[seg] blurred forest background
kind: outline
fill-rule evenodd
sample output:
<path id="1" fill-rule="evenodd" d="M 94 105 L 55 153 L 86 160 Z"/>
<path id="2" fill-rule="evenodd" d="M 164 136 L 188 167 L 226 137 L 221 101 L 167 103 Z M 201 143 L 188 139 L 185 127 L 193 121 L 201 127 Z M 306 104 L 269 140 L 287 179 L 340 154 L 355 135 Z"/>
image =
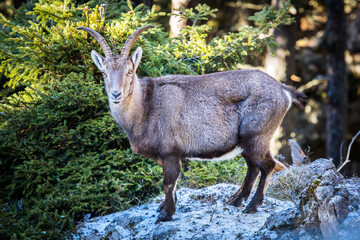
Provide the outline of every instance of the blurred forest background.
<path id="1" fill-rule="evenodd" d="M 89 52 L 93 49 L 100 51 L 98 43 L 83 33 L 75 30 L 79 26 L 88 26 L 102 33 L 117 52 L 133 30 L 147 24 L 153 24 L 157 27 L 145 33 L 133 47 L 143 46 L 144 54 L 139 70 L 139 76 L 157 76 L 167 74 L 198 74 L 235 69 L 259 68 L 286 84 L 294 86 L 308 95 L 308 103 L 303 111 L 293 107 L 286 117 L 273 145 L 274 153 L 283 155 L 285 162 L 291 163 L 288 139 L 296 139 L 312 160 L 321 157 L 332 157 L 336 165 L 340 165 L 344 160 L 349 142 L 360 129 L 360 0 L 339 1 L 335 0 L 311 1 L 294 0 L 288 5 L 279 0 L 229 1 L 171 0 L 100 1 L 50 0 L 28 1 L 5 0 L 0 2 L 0 11 L 3 15 L 0 20 L 0 125 L 1 217 L 0 238 L 64 238 L 64 231 L 73 231 L 76 222 L 88 214 L 92 217 L 118 211 L 143 202 L 161 192 L 161 168 L 155 163 L 142 158 L 130 151 L 128 141 L 109 113 L 101 75 L 91 60 Z M 180 186 L 199 187 L 211 185 L 217 182 L 229 182 L 239 184 L 244 176 L 245 168 L 243 158 L 220 163 L 185 162 Z M 349 163 L 341 171 L 348 176 L 358 175 L 360 171 L 360 137 L 352 145 Z M 175 12 L 173 8 L 191 9 Z"/>
<path id="2" fill-rule="evenodd" d="M 306 93 L 309 98 L 304 113 L 293 108 L 285 120 L 273 148 L 273 153 L 279 153 L 285 156 L 285 161 L 289 161 L 290 153 L 288 139 L 295 139 L 304 147 L 312 160 L 320 157 L 333 158 L 336 165 L 340 165 L 344 160 L 349 142 L 360 129 L 360 1 L 356 0 L 335 1 L 317 0 L 293 0 L 290 12 L 295 19 L 294 23 L 288 26 L 282 25 L 272 33 L 281 47 L 275 49 L 275 56 L 268 51 L 253 59 L 247 59 L 248 66 L 239 65 L 238 68 L 242 69 L 253 67 L 261 69 L 280 81 L 295 86 Z M 260 1 L 227 1 L 216 0 L 205 2 L 212 7 L 219 9 L 215 19 L 209 19 L 208 24 L 213 27 L 210 38 L 238 30 L 241 26 L 249 24 L 248 17 L 260 10 L 265 6 L 271 5 L 277 8 L 282 6 L 282 0 Z M 360 139 L 358 138 L 352 146 L 351 157 L 352 163 L 347 165 L 344 169 L 345 175 L 360 174 Z M 168 12 L 171 6 L 193 7 L 206 1 L 188 0 L 173 0 L 171 5 L 166 1 L 145 1 L 147 5 L 156 4 L 158 8 Z M 172 30 L 170 24 L 174 29 L 183 27 L 186 23 L 173 19 L 168 26 L 166 18 L 162 23 L 175 36 L 178 30 Z"/>
<path id="3" fill-rule="evenodd" d="M 273 32 L 280 47 L 275 49 L 275 56 L 268 51 L 254 58 L 248 57 L 245 65 L 238 65 L 238 69 L 250 68 L 255 67 L 263 70 L 280 81 L 305 91 L 309 98 L 308 105 L 303 113 L 293 109 L 284 122 L 282 132 L 278 136 L 278 141 L 273 146 L 274 153 L 279 153 L 285 156 L 285 161 L 289 161 L 289 149 L 282 146 L 288 145 L 287 140 L 291 138 L 296 139 L 302 147 L 307 149 L 310 158 L 331 157 L 338 166 L 346 155 L 347 147 L 351 139 L 360 129 L 360 33 L 360 0 L 333 1 L 319 0 L 292 0 L 290 12 L 296 21 L 289 26 L 281 26 Z M 193 8 L 200 3 L 205 3 L 213 9 L 218 9 L 214 17 L 209 19 L 206 24 L 213 28 L 207 37 L 208 41 L 216 37 L 220 37 L 229 32 L 236 32 L 243 25 L 254 24 L 247 18 L 266 6 L 272 5 L 276 8 L 282 6 L 282 0 L 261 0 L 251 1 L 229 0 L 225 1 L 219 0 L 208 1 L 194 0 L 133 0 L 133 7 L 144 4 L 151 8 L 155 5 L 156 11 L 177 13 L 173 10 L 180 7 Z M 172 37 L 176 37 L 179 33 L 180 29 L 187 25 L 186 21 L 174 16 L 156 16 L 157 20 Z M 354 173 L 360 174 L 360 140 L 357 139 L 352 148 L 351 155 L 352 163 L 347 165 L 344 170 L 347 175 Z M 31 5 L 37 1 L 15 0 L 2 0 L 0 4 L 0 10 L 7 18 L 11 18 L 15 10 L 24 4 Z M 3 89 L 7 79 L 2 76 L 1 86 Z M 74 1 L 79 4 L 87 1 Z M 6 4 L 14 8 L 7 8 Z M 331 71 L 336 71 L 332 76 Z"/>

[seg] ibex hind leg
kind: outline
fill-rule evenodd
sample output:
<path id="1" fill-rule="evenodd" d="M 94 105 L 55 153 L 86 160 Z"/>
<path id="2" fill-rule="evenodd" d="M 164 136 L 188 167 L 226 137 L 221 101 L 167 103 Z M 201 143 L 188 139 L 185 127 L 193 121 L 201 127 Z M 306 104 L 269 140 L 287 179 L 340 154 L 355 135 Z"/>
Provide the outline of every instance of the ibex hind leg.
<path id="1" fill-rule="evenodd" d="M 242 202 L 247 200 L 251 192 L 259 173 L 259 168 L 250 160 L 252 159 L 245 154 L 247 153 L 242 153 L 243 157 L 244 157 L 248 167 L 246 176 L 244 180 L 243 181 L 241 188 L 229 199 L 228 204 L 238 207 L 242 205 Z"/>
<path id="2" fill-rule="evenodd" d="M 264 197 L 272 172 L 275 167 L 276 164 L 271 155 L 269 151 L 268 151 L 265 156 L 264 158 L 256 160 L 255 164 L 259 167 L 261 174 L 261 176 L 259 184 L 255 194 L 250 202 L 244 211 L 244 213 L 252 213 L 257 211 L 257 207 L 262 204 Z"/>

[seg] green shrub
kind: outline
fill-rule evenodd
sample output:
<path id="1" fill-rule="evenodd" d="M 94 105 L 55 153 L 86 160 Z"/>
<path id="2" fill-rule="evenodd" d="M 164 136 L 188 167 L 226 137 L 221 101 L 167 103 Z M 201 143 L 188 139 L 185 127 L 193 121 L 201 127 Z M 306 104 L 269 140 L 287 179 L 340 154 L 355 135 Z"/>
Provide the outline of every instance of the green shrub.
<path id="1" fill-rule="evenodd" d="M 106 97 L 103 93 L 101 85 L 84 78 L 83 74 L 71 74 L 61 82 L 46 86 L 52 88 L 42 92 L 27 90 L 13 97 L 3 110 L 3 117 L 12 116 L 2 123 L 0 138 L 1 158 L 1 185 L 6 187 L 1 191 L 1 198 L 4 206 L 2 215 L 4 223 L 1 227 L 4 235 L 13 235 L 22 238 L 35 238 L 46 237 L 55 238 L 64 237 L 63 229 L 70 229 L 74 227 L 74 221 L 82 218 L 84 214 L 91 213 L 95 216 L 122 210 L 140 201 L 159 194 L 161 187 L 161 167 L 132 153 L 129 149 L 129 145 L 124 134 L 114 121 L 106 109 Z"/>
<path id="2" fill-rule="evenodd" d="M 100 52 L 98 43 L 82 31 L 75 30 L 80 26 L 91 27 L 105 36 L 112 48 L 118 51 L 131 33 L 143 25 L 154 24 L 153 19 L 165 13 L 155 12 L 155 7 L 150 10 L 141 5 L 134 9 L 128 2 L 109 1 L 105 16 L 100 1 L 91 1 L 85 6 L 70 0 L 61 1 L 39 0 L 38 2 L 15 11 L 15 16 L 11 21 L 0 16 L 0 71 L 2 79 L 7 79 L 4 88 L 0 92 L 2 100 L 0 104 L 0 183 L 2 187 L 0 191 L 1 215 L 0 238 L 26 239 L 63 239 L 74 229 L 75 223 L 89 213 L 96 216 L 118 211 L 147 200 L 159 194 L 161 190 L 161 167 L 153 162 L 140 157 L 129 150 L 129 141 L 110 115 L 100 73 L 89 56 L 92 48 Z M 259 28 L 244 28 L 238 33 L 234 33 L 206 42 L 209 27 L 205 24 L 199 25 L 197 20 L 205 20 L 214 13 L 207 5 L 200 5 L 194 9 L 184 11 L 184 18 L 188 18 L 193 24 L 184 29 L 181 37 L 171 40 L 159 25 L 143 34 L 134 47 L 141 45 L 145 50 L 138 75 L 157 76 L 167 74 L 196 74 L 231 69 L 238 63 L 244 63 L 243 56 L 277 44 L 271 36 L 261 39 L 257 36 L 267 34 L 270 28 L 282 22 L 290 22 L 285 9 L 275 11 L 271 8 L 263 10 L 256 18 L 260 21 Z M 238 183 L 244 172 L 244 162 L 240 159 L 219 163 L 186 163 L 181 186 L 201 187 L 224 181 Z"/>
<path id="3" fill-rule="evenodd" d="M 243 180 L 245 176 L 247 167 L 243 158 L 238 157 L 232 160 L 212 162 L 196 161 L 184 161 L 183 165 L 183 170 L 181 180 L 178 185 L 192 188 L 201 188 L 210 186 L 219 183 L 228 183 L 235 184 L 239 185 Z"/>

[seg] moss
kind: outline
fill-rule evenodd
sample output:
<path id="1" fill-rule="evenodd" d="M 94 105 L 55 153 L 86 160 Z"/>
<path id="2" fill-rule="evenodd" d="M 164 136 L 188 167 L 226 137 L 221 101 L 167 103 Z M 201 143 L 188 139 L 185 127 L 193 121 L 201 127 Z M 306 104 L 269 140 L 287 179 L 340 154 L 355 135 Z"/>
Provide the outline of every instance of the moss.
<path id="1" fill-rule="evenodd" d="M 321 176 L 318 176 L 313 178 L 310 182 L 309 186 L 303 191 L 300 197 L 300 201 L 299 208 L 301 210 L 302 214 L 297 217 L 295 221 L 297 224 L 306 227 L 306 229 L 312 230 L 313 231 L 317 231 L 319 225 L 319 221 L 317 213 L 317 209 L 319 208 L 320 204 L 316 198 L 315 194 L 316 188 L 320 185 L 321 181 Z"/>

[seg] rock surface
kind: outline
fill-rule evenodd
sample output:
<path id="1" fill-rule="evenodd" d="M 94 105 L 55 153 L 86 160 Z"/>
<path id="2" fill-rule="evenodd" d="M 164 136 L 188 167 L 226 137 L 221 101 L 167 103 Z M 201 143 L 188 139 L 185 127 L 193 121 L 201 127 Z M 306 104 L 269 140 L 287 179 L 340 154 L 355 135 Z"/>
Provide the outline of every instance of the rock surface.
<path id="1" fill-rule="evenodd" d="M 282 211 L 294 207 L 293 203 L 286 201 L 280 201 L 266 196 L 263 204 L 255 214 L 246 214 L 242 213 L 243 208 L 239 208 L 232 206 L 226 204 L 226 200 L 238 190 L 239 186 L 228 184 L 219 184 L 213 186 L 201 189 L 194 189 L 182 188 L 177 191 L 178 200 L 177 205 L 177 211 L 173 217 L 174 221 L 155 224 L 158 213 L 156 211 L 162 199 L 160 198 L 153 202 L 121 212 L 102 217 L 93 218 L 79 225 L 78 232 L 74 239 L 89 239 L 93 240 L 100 239 L 107 237 L 110 239 L 208 239 L 251 239 L 251 236 L 263 226 L 266 220 L 272 213 Z"/>
<path id="2" fill-rule="evenodd" d="M 294 201 L 296 201 L 296 207 L 282 212 L 276 213 L 269 217 L 264 226 L 254 235 L 254 239 L 342 239 L 351 240 L 360 239 L 360 212 L 359 208 L 360 198 L 360 179 L 356 178 L 348 179 L 344 179 L 342 175 L 338 173 L 330 160 L 324 159 L 319 159 L 309 164 L 298 167 L 290 168 L 288 171 L 274 176 L 270 191 L 274 191 L 274 189 L 281 189 L 286 192 L 285 197 L 292 196 Z M 294 185 L 289 188 L 286 184 L 282 189 L 283 181 L 290 182 Z M 301 189 L 303 189 L 297 197 L 294 195 Z"/>
<path id="3" fill-rule="evenodd" d="M 242 213 L 243 208 L 234 207 L 226 204 L 227 199 L 236 192 L 239 186 L 228 184 L 221 184 L 201 189 L 193 189 L 183 188 L 177 191 L 178 200 L 177 211 L 173 217 L 174 221 L 155 224 L 158 213 L 156 211 L 163 197 L 159 197 L 151 203 L 129 209 L 129 210 L 87 220 L 78 225 L 78 230 L 73 239 L 89 239 L 93 240 L 102 239 L 196 239 L 285 239 L 338 239 L 351 240 L 360 239 L 360 178 L 344 179 L 336 170 L 330 160 L 320 159 L 309 164 L 300 166 L 294 166 L 287 170 L 274 175 L 268 192 L 284 200 L 279 200 L 266 196 L 262 206 L 258 208 L 258 212 L 254 214 L 246 214 Z"/>

